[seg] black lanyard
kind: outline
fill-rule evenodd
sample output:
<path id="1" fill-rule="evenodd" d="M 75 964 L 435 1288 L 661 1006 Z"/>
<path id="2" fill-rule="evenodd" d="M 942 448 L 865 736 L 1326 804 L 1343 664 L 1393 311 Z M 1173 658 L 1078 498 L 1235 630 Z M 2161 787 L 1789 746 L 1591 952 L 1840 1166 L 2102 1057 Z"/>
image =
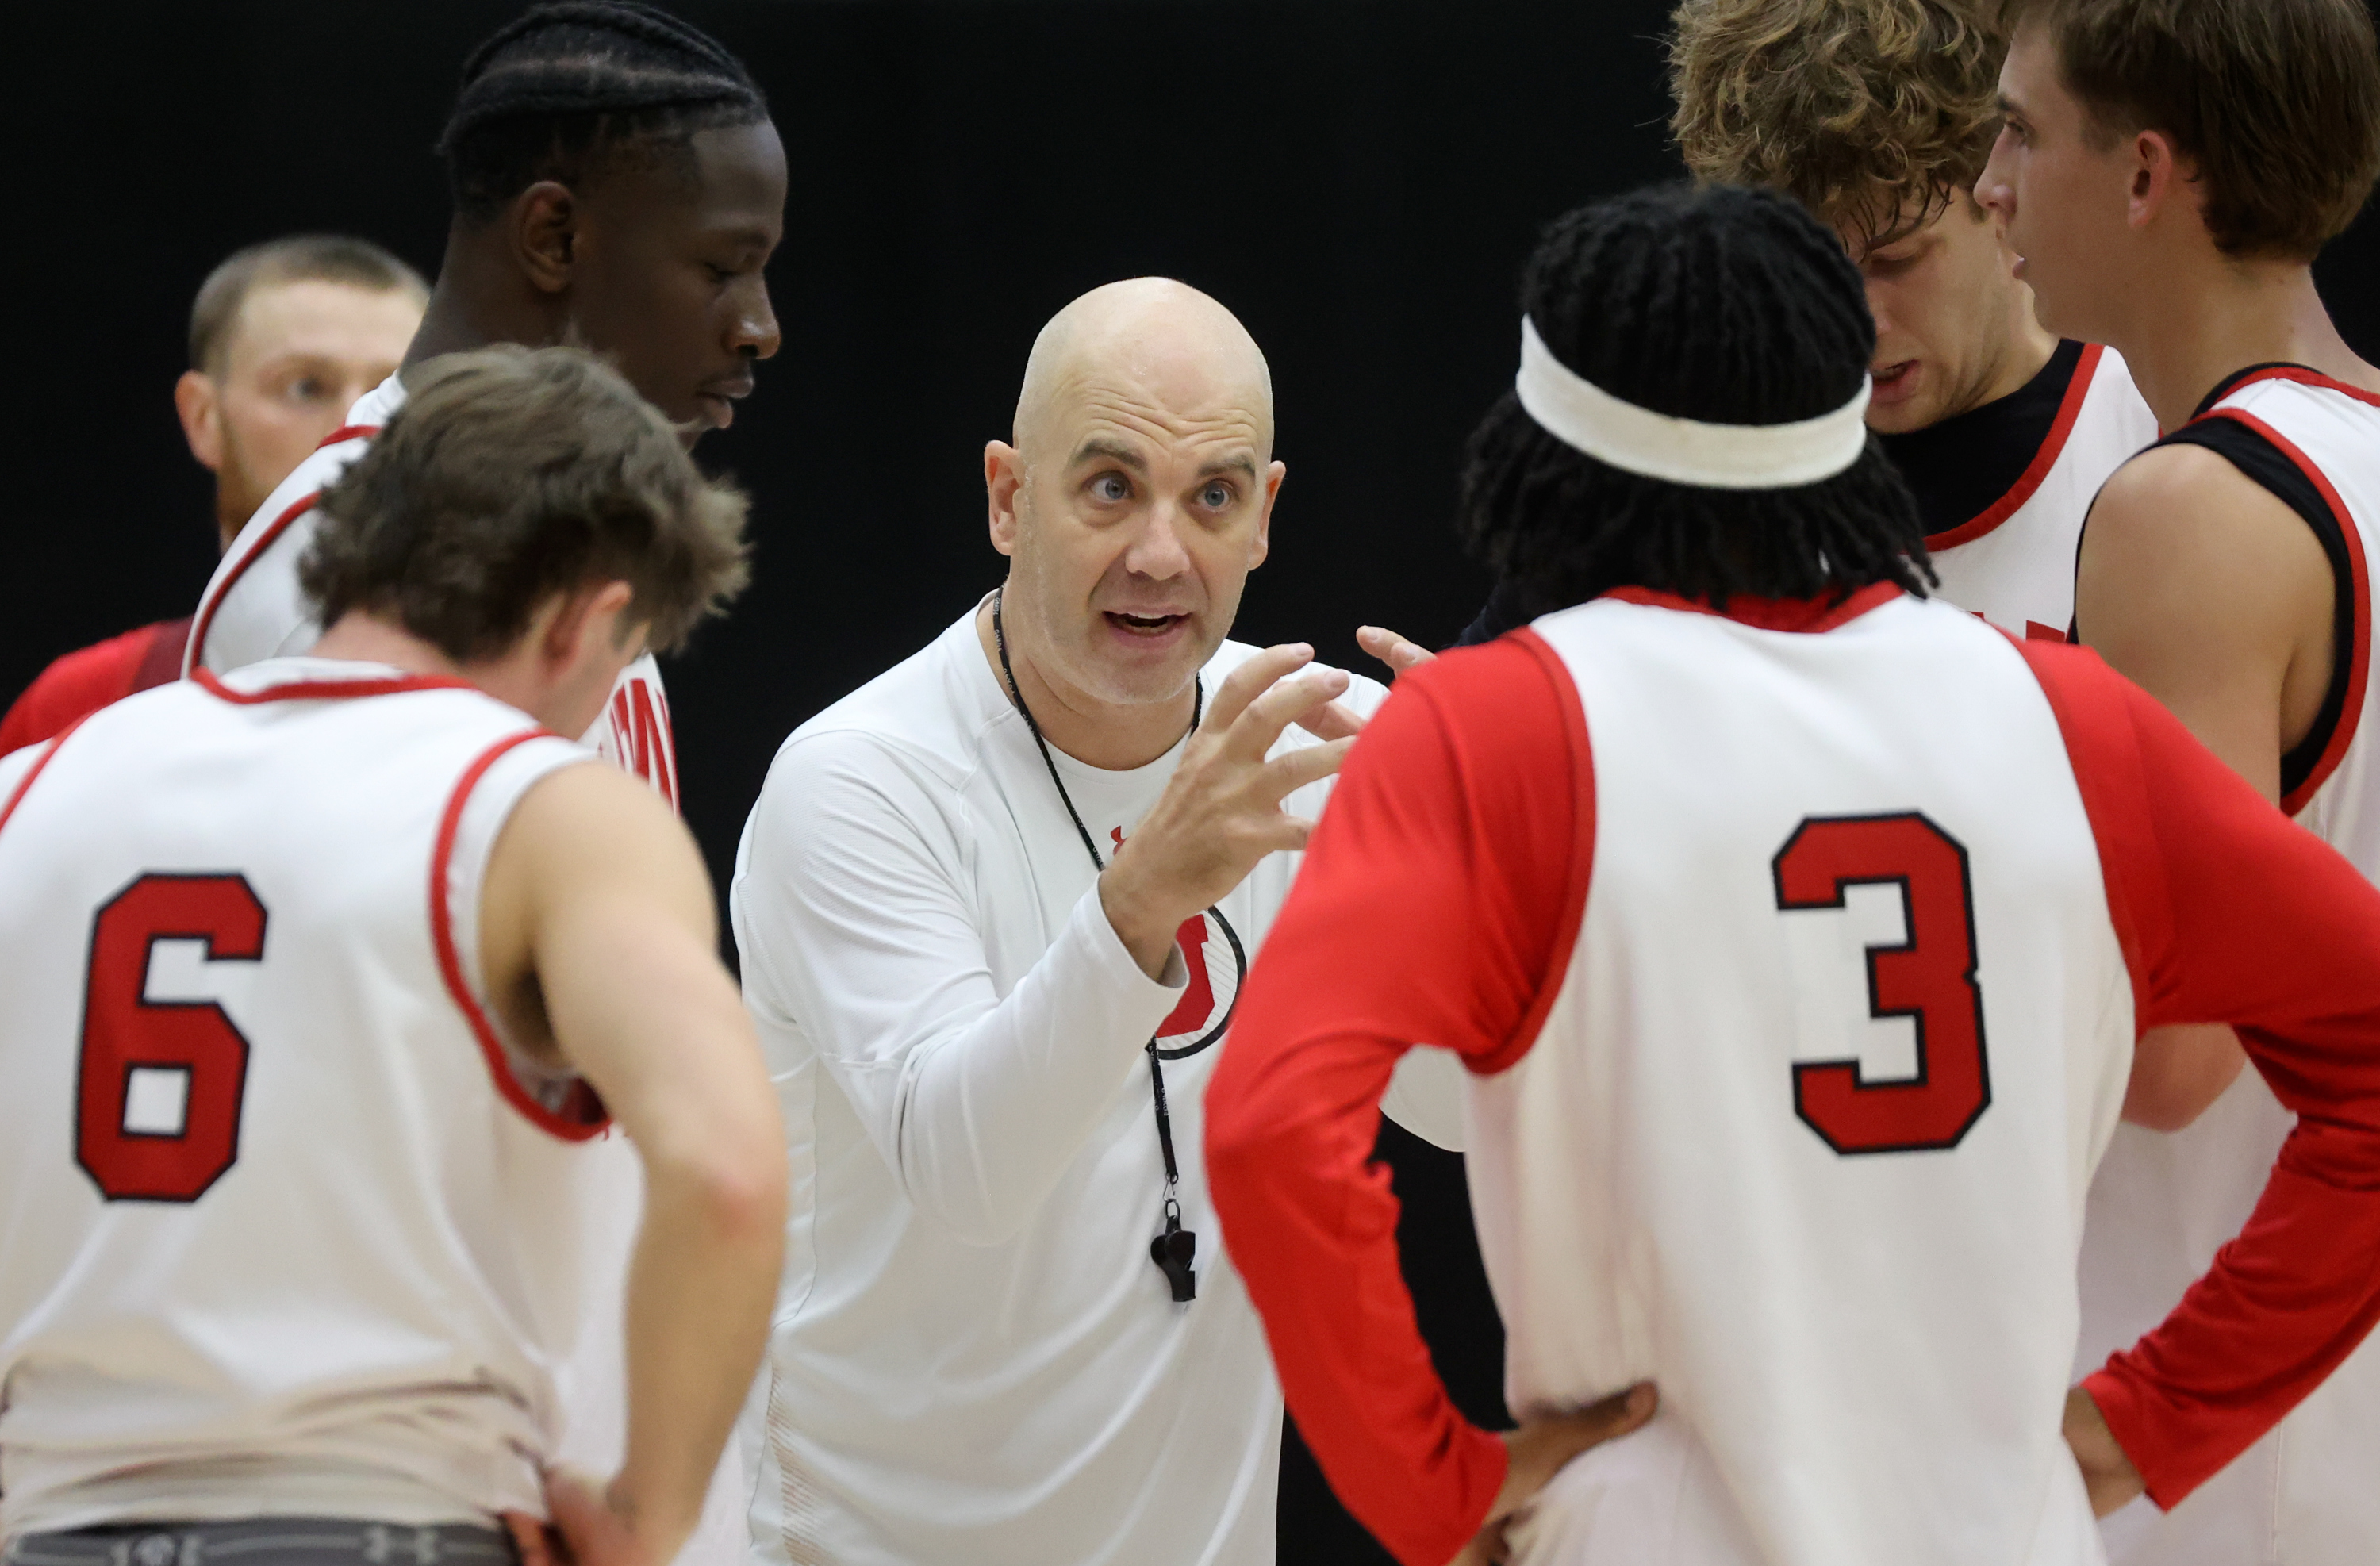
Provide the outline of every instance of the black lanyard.
<path id="1" fill-rule="evenodd" d="M 1181 1226 L 1178 1196 L 1178 1172 L 1159 1044 L 1154 1036 L 1146 1047 L 1150 1069 L 1155 1122 L 1164 1168 L 1163 1230 L 1150 1241 L 1149 1256 L 1168 1280 L 1173 1303 L 1188 1303 L 1196 1298 L 1195 1257 L 1196 1234 Z M 1061 799 L 1099 873 L 1106 866 L 1054 763 L 1050 750 L 1020 692 L 1006 647 L 1002 612 L 1003 592 L 994 592 L 993 621 L 996 646 L 1012 700 L 1027 726 Z M 1197 1045 L 1175 1055 L 1192 1053 L 1213 1040 L 1228 1026 L 1238 1000 L 1236 988 L 1222 1023 L 1208 1031 Z M 1217 907 L 1206 911 L 1219 922 L 1235 954 L 1242 953 L 1240 941 Z M 1191 729 L 1194 734 L 1203 714 L 1203 683 L 1194 675 L 1194 711 Z"/>

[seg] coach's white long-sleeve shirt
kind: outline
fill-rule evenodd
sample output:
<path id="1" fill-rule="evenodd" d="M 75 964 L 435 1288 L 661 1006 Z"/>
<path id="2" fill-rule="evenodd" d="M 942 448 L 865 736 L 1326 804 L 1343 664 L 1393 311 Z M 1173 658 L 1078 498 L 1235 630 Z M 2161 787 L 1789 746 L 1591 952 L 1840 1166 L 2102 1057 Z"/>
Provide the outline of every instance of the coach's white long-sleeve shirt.
<path id="1" fill-rule="evenodd" d="M 1272 1560 L 1281 1404 L 1264 1339 L 1209 1208 L 1200 1147 L 1212 1048 L 1166 1064 L 1184 1224 L 1197 1234 L 1197 1300 L 1176 1306 L 1149 1256 L 1163 1189 L 1145 1041 L 1188 1047 L 1222 1021 L 1237 985 L 1229 938 L 1210 922 L 1191 962 L 1159 984 L 1141 972 L 1105 918 L 1090 861 L 1032 739 L 982 653 L 971 611 L 927 649 L 799 728 L 781 750 L 746 830 L 732 894 L 746 989 L 777 1081 L 792 1143 L 794 1201 L 786 1283 L 773 1332 L 753 1519 L 754 1548 L 773 1561 L 920 1566 L 1268 1565 Z M 1180 746 L 1147 768 L 1102 772 L 1052 752 L 1076 808 L 1108 856 L 1163 791 Z M 1271 856 L 1219 906 L 1251 957 L 1285 894 L 1300 856 Z M 1254 649 L 1227 643 L 1204 672 L 1208 694 Z M 1285 807 L 1310 819 L 1327 797 L 1327 781 L 1293 795 Z M 1346 700 L 1368 712 L 1385 693 L 1360 680 Z M 1438 1100 L 1414 1081 L 1398 1107 L 1422 1111 Z M 1281 747 L 1317 743 L 1293 729 Z"/>

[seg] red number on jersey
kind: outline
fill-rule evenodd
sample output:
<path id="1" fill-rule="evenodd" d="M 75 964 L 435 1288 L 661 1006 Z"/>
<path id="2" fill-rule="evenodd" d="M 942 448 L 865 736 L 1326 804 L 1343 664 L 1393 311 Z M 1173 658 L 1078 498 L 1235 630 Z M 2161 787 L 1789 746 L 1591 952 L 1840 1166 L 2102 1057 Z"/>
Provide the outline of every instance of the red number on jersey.
<path id="1" fill-rule="evenodd" d="M 261 956 L 267 913 L 242 875 L 148 874 L 138 879 L 99 911 L 94 922 L 88 975 L 79 1083 L 77 1159 L 108 1200 L 195 1201 L 235 1162 L 249 1045 L 219 1005 L 210 1001 L 157 1002 L 145 997 L 151 954 L 160 941 L 188 940 L 205 942 L 209 961 L 256 961 Z"/>
<path id="2" fill-rule="evenodd" d="M 1948 1149 L 1956 1147 L 1991 1102 L 1968 864 L 1964 847 L 1921 813 L 1804 819 L 1773 859 L 1779 909 L 1842 908 L 1847 885 L 1897 883 L 1900 892 L 1908 939 L 1899 945 L 1865 948 L 1870 1014 L 1877 1019 L 1910 1017 L 1915 1029 L 1917 1070 L 1913 1079 L 1865 1081 L 1856 1059 L 1798 1063 L 1792 1069 L 1796 1114 L 1840 1154 Z"/>

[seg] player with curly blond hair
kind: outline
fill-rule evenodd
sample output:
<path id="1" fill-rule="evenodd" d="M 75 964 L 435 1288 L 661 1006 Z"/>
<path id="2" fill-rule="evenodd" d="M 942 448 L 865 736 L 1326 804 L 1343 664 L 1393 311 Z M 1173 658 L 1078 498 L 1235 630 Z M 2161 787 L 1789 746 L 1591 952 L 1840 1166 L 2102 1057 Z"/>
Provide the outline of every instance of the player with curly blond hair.
<path id="1" fill-rule="evenodd" d="M 2070 618 L 2073 545 L 2091 495 L 2117 463 L 2156 437 L 2155 421 L 2115 355 L 2052 337 L 2034 322 L 2030 290 L 2013 275 L 1996 224 L 1971 194 L 1998 131 L 1997 78 L 2006 42 L 1978 6 L 1949 0 L 1685 0 L 1676 8 L 1670 49 L 1674 133 L 1687 166 L 1699 180 L 1778 188 L 1798 198 L 1834 228 L 1863 273 L 1878 335 L 1869 420 L 1918 493 L 1943 596 L 2020 634 L 2064 633 Z"/>
<path id="2" fill-rule="evenodd" d="M 1681 0 L 1670 42 L 1674 134 L 1686 166 L 1698 181 L 1778 188 L 1798 199 L 1831 226 L 1862 273 L 1877 333 L 1868 420 L 1916 494 L 1941 596 L 2022 637 L 2063 638 L 2070 623 L 2074 549 L 2092 494 L 2121 461 L 2157 438 L 2157 424 L 2114 352 L 2054 337 L 2034 322 L 2030 289 L 2014 276 L 1997 225 L 1971 194 L 1998 132 L 1997 81 L 2006 41 L 1980 0 Z M 1543 581 L 1510 574 L 1462 640 L 1478 642 L 1559 607 Z M 1366 627 L 1358 636 L 1367 649 L 1401 670 L 1425 655 L 1395 634 Z"/>

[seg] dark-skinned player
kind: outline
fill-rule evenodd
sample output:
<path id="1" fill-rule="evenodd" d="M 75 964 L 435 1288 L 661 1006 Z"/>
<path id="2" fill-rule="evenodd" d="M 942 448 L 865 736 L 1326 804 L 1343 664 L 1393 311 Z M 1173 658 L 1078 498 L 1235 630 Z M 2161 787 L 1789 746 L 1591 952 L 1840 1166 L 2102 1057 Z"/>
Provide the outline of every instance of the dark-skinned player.
<path id="1" fill-rule="evenodd" d="M 441 142 L 454 195 L 454 216 L 437 283 L 405 366 L 494 343 L 579 344 L 602 355 L 690 441 L 732 420 L 735 401 L 751 390 L 755 365 L 780 345 L 762 270 L 782 235 L 787 164 L 762 93 L 735 57 L 708 36 L 658 9 L 614 0 L 575 0 L 536 6 L 490 38 L 466 62 L 461 91 Z M 403 369 L 352 407 L 343 428 L 270 496 L 236 540 L 200 601 L 184 667 L 222 673 L 310 647 L 321 630 L 296 577 L 296 564 L 312 532 L 313 495 L 354 461 L 405 395 Z M 666 703 L 657 665 L 643 658 L 628 669 L 586 743 L 643 778 L 674 805 L 678 787 Z"/>

